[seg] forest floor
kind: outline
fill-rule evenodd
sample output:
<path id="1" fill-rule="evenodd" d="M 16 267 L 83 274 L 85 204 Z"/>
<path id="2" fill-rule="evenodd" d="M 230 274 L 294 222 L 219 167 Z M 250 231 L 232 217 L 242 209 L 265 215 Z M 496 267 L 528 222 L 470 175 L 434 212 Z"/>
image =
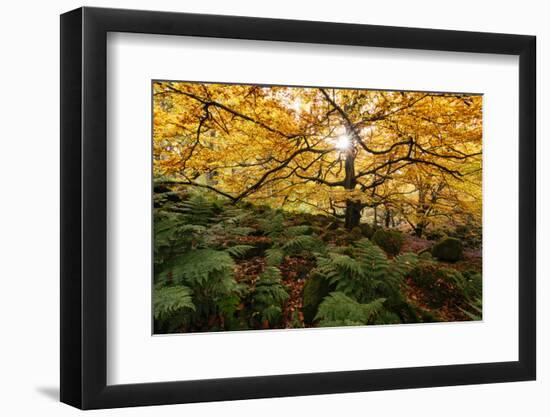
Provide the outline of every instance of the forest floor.
<path id="1" fill-rule="evenodd" d="M 251 204 L 235 207 L 225 203 L 212 203 L 202 197 L 184 198 L 167 193 L 160 196 L 163 206 L 156 215 L 164 221 L 155 236 L 156 251 L 164 256 L 155 278 L 164 297 L 171 297 L 154 307 L 168 316 L 157 319 L 155 326 L 161 332 L 208 331 L 308 327 L 368 324 L 391 324 L 477 320 L 481 318 L 482 250 L 468 245 L 479 242 L 479 237 L 470 231 L 461 238 L 448 239 L 442 230 L 430 231 L 431 236 L 439 235 L 439 247 L 445 242 L 454 242 L 461 251 L 452 258 L 440 257 L 434 247 L 438 241 L 414 236 L 404 230 L 388 229 L 363 223 L 348 231 L 339 220 L 329 216 L 298 212 L 290 212 Z M 171 312 L 174 306 L 183 305 L 177 314 Z M 171 294 L 176 291 L 183 293 L 187 298 Z M 440 259 L 461 259 L 454 262 L 444 262 Z M 174 284 L 174 280 L 182 281 L 186 285 Z M 165 224 L 174 225 L 172 230 Z M 457 230 L 448 233 L 457 235 Z"/>
<path id="2" fill-rule="evenodd" d="M 297 256 L 286 257 L 280 267 L 283 283 L 287 290 L 289 297 L 283 305 L 283 328 L 290 328 L 313 327 L 305 322 L 302 310 L 303 304 L 303 290 L 306 283 L 309 271 L 315 266 L 311 259 Z M 459 304 L 452 299 L 447 300 L 441 307 L 437 308 L 430 307 L 430 295 L 422 288 L 417 285 L 411 277 L 405 277 L 402 291 L 408 302 L 427 313 L 435 317 L 437 321 L 460 321 L 469 320 Z M 239 281 L 247 281 L 253 283 L 266 268 L 265 257 L 258 256 L 239 261 L 237 265 L 237 274 Z M 481 273 L 482 265 L 482 253 L 481 249 L 464 248 L 464 258 L 458 262 L 450 263 L 441 262 L 442 266 L 461 271 L 473 270 Z M 407 252 L 420 253 L 427 250 L 433 246 L 435 241 L 421 238 L 405 233 L 401 253 Z M 343 240 L 352 243 L 353 237 L 349 237 L 349 232 L 340 228 L 334 235 L 340 235 L 338 240 Z M 245 242 L 249 244 L 262 243 L 267 238 L 260 236 L 248 236 Z M 328 231 L 325 231 L 323 238 L 327 239 Z M 332 241 L 335 239 L 329 236 L 328 240 Z"/>

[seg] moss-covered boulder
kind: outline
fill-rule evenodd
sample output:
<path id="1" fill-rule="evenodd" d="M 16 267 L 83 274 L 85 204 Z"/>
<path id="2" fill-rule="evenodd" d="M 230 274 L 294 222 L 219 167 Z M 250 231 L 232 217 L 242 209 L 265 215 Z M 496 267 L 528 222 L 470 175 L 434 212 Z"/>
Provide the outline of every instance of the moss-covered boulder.
<path id="1" fill-rule="evenodd" d="M 304 318 L 304 322 L 307 324 L 312 324 L 316 315 L 320 302 L 331 292 L 329 282 L 321 275 L 315 273 L 307 279 L 303 289 L 303 304 L 302 311 Z"/>
<path id="2" fill-rule="evenodd" d="M 359 226 L 363 236 L 368 238 L 371 239 L 376 230 L 377 229 L 373 226 L 367 223 L 361 223 Z"/>
<path id="3" fill-rule="evenodd" d="M 444 237 L 435 244 L 432 248 L 431 252 L 434 257 L 441 261 L 450 262 L 455 262 L 461 260 L 463 257 L 463 246 L 461 240 L 454 238 L 448 237 Z"/>
<path id="4" fill-rule="evenodd" d="M 352 243 L 359 240 L 363 238 L 363 234 L 361 228 L 356 226 L 357 227 L 355 227 L 349 231 L 348 236 L 350 243 Z"/>
<path id="5" fill-rule="evenodd" d="M 404 237 L 402 233 L 394 230 L 390 230 L 378 229 L 373 235 L 371 240 L 381 248 L 388 254 L 392 256 L 399 254 L 403 245 L 404 241 Z"/>
<path id="6" fill-rule="evenodd" d="M 343 227 L 335 230 L 327 230 L 321 237 L 324 242 L 334 244 L 338 246 L 346 246 L 350 245 L 359 240 L 363 238 L 361 231 L 358 227 L 353 228 L 352 230 L 348 230 Z"/>

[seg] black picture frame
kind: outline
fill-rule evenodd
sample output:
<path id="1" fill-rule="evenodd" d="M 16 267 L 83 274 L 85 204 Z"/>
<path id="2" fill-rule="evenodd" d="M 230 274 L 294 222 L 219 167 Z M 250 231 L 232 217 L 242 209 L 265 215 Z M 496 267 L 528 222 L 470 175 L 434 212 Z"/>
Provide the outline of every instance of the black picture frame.
<path id="1" fill-rule="evenodd" d="M 536 38 L 532 36 L 272 19 L 96 8 L 84 7 L 61 15 L 61 350 L 61 401 L 79 408 L 88 409 L 336 393 L 534 380 L 536 376 L 536 203 L 535 85 Z M 106 40 L 108 32 L 122 32 L 278 41 L 515 55 L 519 57 L 519 291 L 519 361 L 505 362 L 248 377 L 107 386 L 107 303 L 106 247 L 107 243 L 107 181 Z"/>

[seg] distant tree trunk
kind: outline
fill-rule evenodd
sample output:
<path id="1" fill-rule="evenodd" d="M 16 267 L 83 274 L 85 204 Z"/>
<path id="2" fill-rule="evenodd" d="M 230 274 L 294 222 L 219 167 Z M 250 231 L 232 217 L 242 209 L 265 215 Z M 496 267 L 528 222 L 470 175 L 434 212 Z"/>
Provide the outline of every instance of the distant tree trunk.
<path id="1" fill-rule="evenodd" d="M 347 199 L 346 204 L 345 227 L 350 230 L 359 225 L 361 217 L 361 212 L 363 207 L 361 203 L 356 201 L 348 200 Z"/>
<path id="2" fill-rule="evenodd" d="M 385 213 L 385 219 L 384 217 L 385 227 L 388 228 L 389 228 L 391 223 L 392 215 L 391 217 L 391 212 L 390 210 L 386 208 Z"/>
<path id="3" fill-rule="evenodd" d="M 416 237 L 417 237 L 421 238 L 423 235 L 425 231 L 426 225 L 425 223 L 421 221 L 415 227 L 414 233 Z"/>
<path id="4" fill-rule="evenodd" d="M 346 199 L 345 224 L 346 229 L 350 230 L 352 229 L 360 224 L 361 212 L 363 208 L 361 201 Z M 345 166 L 345 173 L 344 186 L 346 190 L 354 190 L 356 186 L 355 172 L 355 168 L 354 164 L 355 160 L 354 150 L 352 146 L 346 153 Z"/>
<path id="5" fill-rule="evenodd" d="M 418 204 L 416 212 L 417 222 L 414 231 L 415 236 L 421 238 L 423 235 L 427 226 L 427 223 L 425 219 L 426 213 L 429 207 L 426 203 L 425 193 L 423 189 L 419 189 L 419 197 Z"/>
<path id="6" fill-rule="evenodd" d="M 414 232 L 417 237 L 422 237 L 424 234 L 429 224 L 428 216 L 430 215 L 432 211 L 434 206 L 438 200 L 440 192 L 445 188 L 445 183 L 441 181 L 436 188 L 431 189 L 431 191 L 420 188 L 419 193 L 418 207 L 416 212 L 417 216 L 417 223 L 414 229 Z M 431 192 L 431 197 L 428 198 L 427 193 L 428 191 Z"/>

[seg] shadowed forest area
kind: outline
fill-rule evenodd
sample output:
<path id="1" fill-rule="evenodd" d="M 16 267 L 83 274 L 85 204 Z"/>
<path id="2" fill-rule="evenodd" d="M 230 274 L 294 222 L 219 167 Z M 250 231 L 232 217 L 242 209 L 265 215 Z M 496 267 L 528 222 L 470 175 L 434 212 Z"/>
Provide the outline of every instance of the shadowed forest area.
<path id="1" fill-rule="evenodd" d="M 218 84 L 158 81 L 153 83 L 154 257 L 153 315 L 155 333 L 170 333 L 463 321 L 482 319 L 482 96 L 464 94 Z"/>

